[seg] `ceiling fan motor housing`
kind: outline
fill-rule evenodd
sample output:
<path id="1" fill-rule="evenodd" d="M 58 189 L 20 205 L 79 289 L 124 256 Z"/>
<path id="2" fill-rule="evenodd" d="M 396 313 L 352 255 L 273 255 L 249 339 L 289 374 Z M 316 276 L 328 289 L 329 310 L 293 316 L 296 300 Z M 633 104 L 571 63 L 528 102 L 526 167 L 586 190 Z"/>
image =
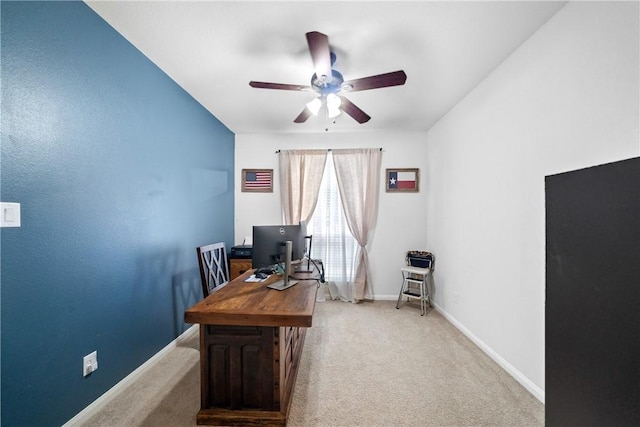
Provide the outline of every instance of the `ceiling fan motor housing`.
<path id="1" fill-rule="evenodd" d="M 331 76 L 324 76 L 318 77 L 316 73 L 314 73 L 311 79 L 311 87 L 317 92 L 324 96 L 332 93 L 335 94 L 341 90 L 344 79 L 341 73 L 337 71 L 332 69 L 331 72 Z"/>

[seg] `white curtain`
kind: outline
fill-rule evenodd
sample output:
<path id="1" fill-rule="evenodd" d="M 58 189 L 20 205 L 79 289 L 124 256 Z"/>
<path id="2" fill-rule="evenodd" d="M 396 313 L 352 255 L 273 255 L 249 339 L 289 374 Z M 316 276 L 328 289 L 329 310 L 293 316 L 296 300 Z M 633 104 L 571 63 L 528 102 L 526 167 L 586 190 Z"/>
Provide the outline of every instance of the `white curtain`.
<path id="1" fill-rule="evenodd" d="M 360 246 L 356 264 L 357 266 L 353 286 L 354 302 L 372 297 L 367 246 L 370 231 L 374 228 L 377 215 L 381 158 L 381 149 L 341 149 L 332 151 L 338 185 L 347 223 L 352 234 Z"/>
<path id="2" fill-rule="evenodd" d="M 327 150 L 280 150 L 279 157 L 280 191 L 284 223 L 288 225 L 295 225 L 303 221 L 308 222 L 315 208 L 327 157 Z"/>

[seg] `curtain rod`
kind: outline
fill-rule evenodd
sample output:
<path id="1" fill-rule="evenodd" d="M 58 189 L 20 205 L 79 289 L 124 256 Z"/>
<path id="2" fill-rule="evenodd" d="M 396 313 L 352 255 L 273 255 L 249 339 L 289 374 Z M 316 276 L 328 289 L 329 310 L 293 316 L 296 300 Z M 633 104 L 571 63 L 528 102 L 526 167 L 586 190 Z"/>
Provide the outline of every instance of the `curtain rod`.
<path id="1" fill-rule="evenodd" d="M 275 151 L 275 154 L 277 154 L 281 152 L 281 150 L 279 149 Z M 333 150 L 330 148 L 328 149 L 326 150 L 330 152 Z M 383 148 L 381 147 L 378 149 L 381 151 L 383 151 Z"/>

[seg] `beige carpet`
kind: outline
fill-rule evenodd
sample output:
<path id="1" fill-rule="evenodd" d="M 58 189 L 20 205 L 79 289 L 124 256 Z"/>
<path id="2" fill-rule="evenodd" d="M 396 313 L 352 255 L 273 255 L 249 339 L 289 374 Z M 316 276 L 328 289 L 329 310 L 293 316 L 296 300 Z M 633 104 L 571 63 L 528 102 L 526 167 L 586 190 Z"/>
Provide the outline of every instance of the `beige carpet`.
<path id="1" fill-rule="evenodd" d="M 438 313 L 434 309 L 422 318 L 417 304 L 404 305 L 398 311 L 394 302 L 382 301 L 353 304 L 326 300 L 317 304 L 313 327 L 308 330 L 295 389 L 289 421 L 289 426 L 544 426 L 544 406 Z M 130 386 L 83 425 L 112 427 L 149 426 L 195 426 L 195 416 L 199 408 L 199 375 L 198 342 L 195 338 L 174 349 L 138 381 Z"/>

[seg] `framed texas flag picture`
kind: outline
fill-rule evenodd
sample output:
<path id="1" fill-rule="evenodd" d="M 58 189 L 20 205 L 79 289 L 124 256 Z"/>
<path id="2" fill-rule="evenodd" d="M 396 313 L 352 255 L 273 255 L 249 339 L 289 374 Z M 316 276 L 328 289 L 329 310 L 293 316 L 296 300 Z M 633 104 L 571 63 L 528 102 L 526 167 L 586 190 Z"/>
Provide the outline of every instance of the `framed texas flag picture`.
<path id="1" fill-rule="evenodd" d="M 273 169 L 242 169 L 242 183 L 241 192 L 273 192 Z"/>
<path id="2" fill-rule="evenodd" d="M 399 168 L 397 169 L 386 169 L 386 192 L 419 192 L 419 168 Z"/>

